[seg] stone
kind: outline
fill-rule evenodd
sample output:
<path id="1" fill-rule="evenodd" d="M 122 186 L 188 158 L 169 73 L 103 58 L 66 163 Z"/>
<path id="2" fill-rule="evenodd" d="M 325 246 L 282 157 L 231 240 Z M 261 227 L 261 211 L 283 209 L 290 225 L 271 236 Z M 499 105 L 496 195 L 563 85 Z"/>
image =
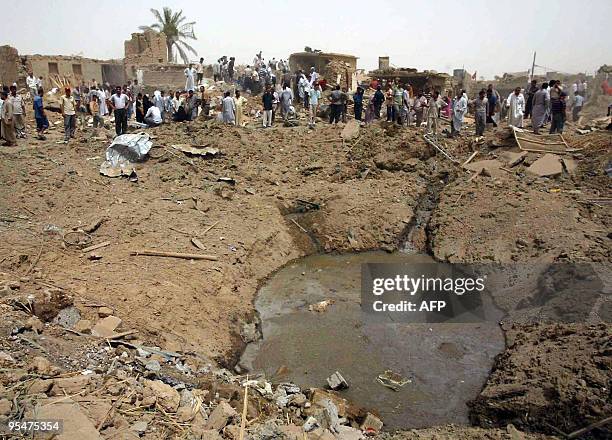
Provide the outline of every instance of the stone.
<path id="1" fill-rule="evenodd" d="M 52 388 L 49 395 L 56 396 L 61 396 L 77 394 L 83 390 L 88 388 L 90 382 L 91 376 L 79 375 L 71 377 L 61 378 L 54 379 Z"/>
<path id="2" fill-rule="evenodd" d="M 539 159 L 534 162 L 527 170 L 531 174 L 540 177 L 553 177 L 559 175 L 563 172 L 562 164 L 559 156 L 554 154 L 548 153 L 543 156 Z"/>
<path id="3" fill-rule="evenodd" d="M 383 426 L 383 422 L 376 416 L 368 412 L 360 427 L 361 430 L 367 433 L 377 433 L 381 430 Z"/>
<path id="4" fill-rule="evenodd" d="M 308 434 L 308 439 L 311 440 L 336 440 L 336 437 L 329 431 L 325 429 L 321 428 L 318 428 L 313 431 L 309 433 Z"/>
<path id="5" fill-rule="evenodd" d="M 214 430 L 219 431 L 225 427 L 229 420 L 237 415 L 237 413 L 234 408 L 230 406 L 227 402 L 221 401 L 217 406 L 212 412 L 209 417 L 205 425 L 205 429 L 210 430 Z"/>
<path id="6" fill-rule="evenodd" d="M 496 178 L 508 173 L 506 173 L 499 168 L 505 165 L 501 162 L 492 158 L 491 160 L 484 160 L 467 164 L 464 168 L 478 173 L 483 173 L 486 175 Z"/>
<path id="7" fill-rule="evenodd" d="M 303 440 L 304 433 L 303 428 L 294 424 L 286 425 L 280 426 L 281 432 L 287 440 Z"/>
<path id="8" fill-rule="evenodd" d="M 356 119 L 351 119 L 346 125 L 343 129 L 341 133 L 341 137 L 345 140 L 349 140 L 354 138 L 358 136 L 360 131 L 359 121 L 355 120 Z"/>
<path id="9" fill-rule="evenodd" d="M 53 319 L 53 323 L 57 324 L 65 328 L 72 329 L 80 319 L 80 312 L 75 306 L 71 306 L 60 310 L 56 317 Z"/>
<path id="10" fill-rule="evenodd" d="M 34 314 L 44 322 L 48 322 L 54 319 L 62 309 L 73 305 L 73 298 L 67 293 L 58 289 L 45 289 L 43 293 L 38 293 L 35 295 L 33 307 Z"/>
<path id="11" fill-rule="evenodd" d="M 44 324 L 42 322 L 39 318 L 35 316 L 31 316 L 26 322 L 25 324 L 25 328 L 29 330 L 31 330 L 39 334 L 43 332 L 44 328 Z"/>
<path id="12" fill-rule="evenodd" d="M 179 422 L 181 423 L 185 423 L 190 421 L 194 418 L 195 414 L 193 409 L 189 407 L 185 406 L 183 407 L 179 407 L 176 413 Z"/>
<path id="13" fill-rule="evenodd" d="M 161 366 L 159 361 L 155 360 L 148 360 L 150 361 L 146 362 L 145 367 L 147 370 L 154 372 L 158 372 L 161 370 Z"/>
<path id="14" fill-rule="evenodd" d="M 327 382 L 329 386 L 332 390 L 338 390 L 345 389 L 349 387 L 348 383 L 338 371 L 335 371 L 328 379 L 327 377 Z"/>
<path id="15" fill-rule="evenodd" d="M 4 416 L 9 415 L 12 409 L 12 402 L 5 398 L 2 399 L 0 399 L 0 416 Z"/>
<path id="16" fill-rule="evenodd" d="M 75 325 L 73 329 L 78 332 L 87 334 L 91 332 L 92 328 L 92 323 L 90 320 L 84 319 L 80 319 Z"/>
<path id="17" fill-rule="evenodd" d="M 199 437 L 198 438 L 202 440 L 223 440 L 223 438 L 217 431 L 213 430 L 204 430 L 199 433 Z"/>
<path id="18" fill-rule="evenodd" d="M 131 425 L 130 429 L 140 435 L 144 434 L 147 430 L 148 424 L 146 421 L 138 421 Z"/>
<path id="19" fill-rule="evenodd" d="M 28 367 L 28 371 L 32 371 L 42 375 L 49 376 L 57 374 L 57 368 L 53 366 L 49 360 L 41 356 L 37 356 L 33 358 Z"/>
<path id="20" fill-rule="evenodd" d="M 515 426 L 511 424 L 507 424 L 506 430 L 512 440 L 524 440 L 524 436 Z"/>
<path id="21" fill-rule="evenodd" d="M 514 152 L 510 151 L 504 151 L 499 155 L 499 159 L 506 163 L 507 167 L 509 168 L 513 167 L 517 165 L 524 160 L 528 153 L 527 151 Z"/>
<path id="22" fill-rule="evenodd" d="M 180 401 L 180 396 L 177 390 L 166 384 L 158 380 L 153 381 L 151 380 L 145 380 L 145 386 L 151 390 L 155 396 L 157 402 L 166 412 L 175 413 L 179 407 Z"/>
<path id="23" fill-rule="evenodd" d="M 338 432 L 336 436 L 336 440 L 361 440 L 365 438 L 362 432 L 358 429 L 351 427 L 342 425 L 338 427 Z"/>
<path id="24" fill-rule="evenodd" d="M 103 427 L 111 425 L 111 417 L 108 417 L 112 406 L 109 401 L 102 400 L 86 403 L 87 404 L 82 403 L 84 409 L 90 420 L 97 426 L 104 422 Z"/>
<path id="25" fill-rule="evenodd" d="M 122 320 L 119 318 L 111 315 L 104 318 L 98 321 L 91 331 L 92 335 L 102 337 L 110 337 L 114 335 L 114 330 L 121 324 Z"/>
<path id="26" fill-rule="evenodd" d="M 32 381 L 28 389 L 28 394 L 40 394 L 47 393 L 51 388 L 53 384 L 53 379 L 36 379 Z"/>
<path id="27" fill-rule="evenodd" d="M 6 366 L 15 364 L 15 359 L 9 354 L 3 351 L 0 351 L 0 366 Z"/>
<path id="28" fill-rule="evenodd" d="M 312 404 L 321 407 L 325 407 L 325 400 L 331 400 L 338 409 L 338 413 L 340 417 L 344 417 L 346 414 L 347 404 L 347 400 L 330 391 L 325 390 L 321 389 L 314 389 L 314 390 L 311 396 L 311 400 Z"/>
<path id="29" fill-rule="evenodd" d="M 563 158 L 562 161 L 565 168 L 568 174 L 574 174 L 577 168 L 577 162 L 572 159 L 567 158 Z"/>
<path id="30" fill-rule="evenodd" d="M 102 307 L 98 308 L 98 315 L 100 318 L 104 318 L 108 316 L 113 315 L 114 311 L 110 308 L 105 306 Z"/>
<path id="31" fill-rule="evenodd" d="M 318 427 L 319 427 L 319 423 L 315 417 L 310 416 L 305 422 L 303 425 L 303 428 L 304 432 L 310 432 L 314 430 Z"/>
<path id="32" fill-rule="evenodd" d="M 71 440 L 75 439 L 84 440 L 102 440 L 102 437 L 92 422 L 72 399 L 61 397 L 46 403 L 43 405 L 38 405 L 35 411 L 36 419 L 43 420 L 63 420 L 63 432 L 53 438 L 57 440 Z M 33 414 L 26 414 L 26 418 L 31 419 Z"/>

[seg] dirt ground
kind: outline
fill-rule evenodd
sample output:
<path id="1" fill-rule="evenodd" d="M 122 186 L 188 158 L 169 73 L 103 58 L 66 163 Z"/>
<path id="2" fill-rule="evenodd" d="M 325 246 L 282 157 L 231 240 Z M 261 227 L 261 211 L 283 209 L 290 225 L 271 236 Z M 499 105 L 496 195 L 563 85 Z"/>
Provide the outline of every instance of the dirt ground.
<path id="1" fill-rule="evenodd" d="M 3 318 L 0 352 L 13 359 L 0 374 L 6 392 L 29 377 L 20 375 L 36 355 L 45 357 L 65 373 L 90 369 L 101 375 L 125 347 L 102 348 L 98 340 L 49 322 L 37 331 L 38 323 L 27 324 L 32 313 L 44 321 L 53 321 L 59 310 L 75 304 L 64 320 L 97 322 L 104 306 L 122 321 L 116 332 L 137 331 L 126 338 L 130 343 L 182 354 L 191 371 L 210 374 L 210 366 L 233 367 L 247 339 L 243 330 L 256 320 L 252 304 L 259 285 L 270 274 L 292 260 L 314 252 L 348 252 L 378 249 L 397 250 L 414 225 L 419 204 L 437 187 L 431 221 L 422 227 L 415 244 L 443 262 L 595 262 L 607 265 L 612 261 L 610 205 L 588 201 L 610 197 L 610 182 L 602 166 L 611 160 L 612 136 L 600 130 L 583 136 L 574 133 L 570 124 L 565 139 L 576 151 L 577 172 L 553 178 L 535 178 L 526 172 L 524 163 L 488 176 L 474 176 L 437 154 L 414 127 L 401 129 L 381 122 L 363 129 L 355 139 L 342 140 L 341 129 L 321 122 L 316 128 L 276 126 L 265 130 L 252 122 L 246 128 L 223 126 L 211 120 L 149 128 L 154 146 L 147 161 L 136 166 L 138 182 L 101 176 L 98 169 L 114 133 L 110 130 L 81 129 L 68 145 L 58 143 L 63 134 L 56 124 L 43 142 L 31 136 L 14 147 L 0 147 L 0 312 Z M 555 435 L 549 424 L 567 433 L 610 415 L 610 324 L 601 323 L 590 326 L 539 325 L 508 328 L 508 349 L 500 356 L 481 395 L 473 404 L 473 423 L 483 428 L 439 427 L 385 438 L 490 439 L 545 438 L 525 435 L 505 425 L 511 423 L 525 431 Z M 446 141 L 449 152 L 463 162 L 474 151 L 481 152 L 474 161 L 499 157 L 505 150 L 518 150 L 505 127 L 488 131 L 483 142 L 476 142 L 470 126 L 462 137 Z M 130 255 L 142 249 L 176 252 L 213 254 L 218 261 L 192 260 Z M 212 159 L 187 155 L 172 147 L 176 144 L 206 145 L 221 149 Z M 97 426 L 105 438 L 117 438 L 118 426 L 138 419 L 117 413 L 117 426 L 112 415 Z M 165 434 L 145 434 L 146 438 L 175 438 L 174 418 L 168 418 Z M 109 246 L 82 253 L 81 247 L 109 241 Z M 531 391 L 505 393 L 504 387 Z M 50 114 L 51 123 L 59 121 L 59 115 Z M 550 384 L 548 377 L 566 377 Z M 606 436 L 603 429 L 590 434 Z M 530 153 L 527 162 L 541 155 Z"/>

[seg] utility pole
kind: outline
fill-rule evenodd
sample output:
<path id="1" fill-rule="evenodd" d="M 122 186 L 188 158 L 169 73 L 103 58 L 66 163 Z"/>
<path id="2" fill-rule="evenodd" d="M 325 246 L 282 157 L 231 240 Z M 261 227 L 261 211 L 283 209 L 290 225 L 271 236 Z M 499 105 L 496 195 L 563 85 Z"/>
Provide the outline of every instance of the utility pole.
<path id="1" fill-rule="evenodd" d="M 530 77 L 530 81 L 533 80 L 534 76 L 535 63 L 536 57 L 536 53 L 534 50 L 534 53 L 532 65 Z"/>

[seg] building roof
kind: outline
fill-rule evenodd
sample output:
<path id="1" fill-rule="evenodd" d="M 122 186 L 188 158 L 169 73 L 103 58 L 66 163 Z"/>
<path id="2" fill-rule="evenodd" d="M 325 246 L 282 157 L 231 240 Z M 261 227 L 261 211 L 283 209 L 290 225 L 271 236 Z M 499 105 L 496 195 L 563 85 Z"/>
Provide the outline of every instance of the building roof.
<path id="1" fill-rule="evenodd" d="M 341 57 L 357 59 L 359 58 L 357 57 L 349 54 L 345 54 L 329 52 L 298 52 L 290 55 L 290 57 L 292 56 L 309 57 L 307 56 L 316 57 L 324 56 L 333 57 Z"/>

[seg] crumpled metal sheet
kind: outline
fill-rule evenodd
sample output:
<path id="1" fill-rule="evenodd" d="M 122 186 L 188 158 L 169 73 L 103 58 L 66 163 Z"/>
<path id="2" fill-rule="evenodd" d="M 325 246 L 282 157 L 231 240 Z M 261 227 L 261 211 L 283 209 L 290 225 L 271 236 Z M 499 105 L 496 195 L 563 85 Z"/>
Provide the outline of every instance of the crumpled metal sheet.
<path id="1" fill-rule="evenodd" d="M 122 175 L 130 175 L 134 169 L 131 163 L 144 161 L 154 143 L 150 139 L 148 134 L 144 133 L 135 133 L 133 134 L 125 134 L 115 137 L 113 141 L 106 151 L 106 161 L 100 166 L 100 173 L 109 177 L 116 177 Z"/>
<path id="2" fill-rule="evenodd" d="M 206 156 L 211 155 L 209 156 L 214 156 L 219 153 L 219 149 L 214 147 L 206 146 L 202 146 L 187 144 L 173 144 L 172 147 L 183 152 L 195 155 Z"/>

